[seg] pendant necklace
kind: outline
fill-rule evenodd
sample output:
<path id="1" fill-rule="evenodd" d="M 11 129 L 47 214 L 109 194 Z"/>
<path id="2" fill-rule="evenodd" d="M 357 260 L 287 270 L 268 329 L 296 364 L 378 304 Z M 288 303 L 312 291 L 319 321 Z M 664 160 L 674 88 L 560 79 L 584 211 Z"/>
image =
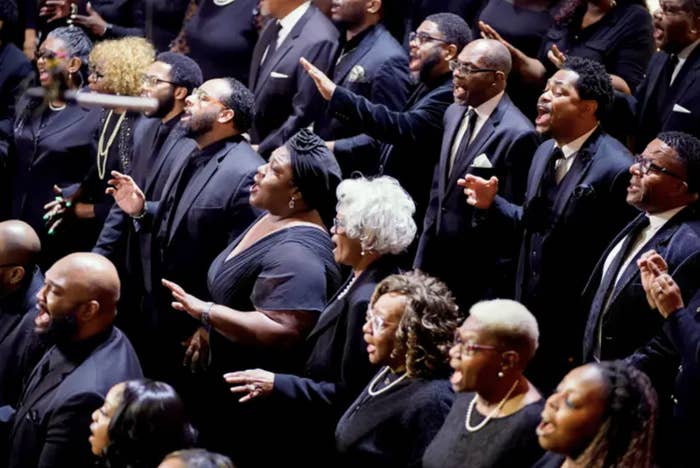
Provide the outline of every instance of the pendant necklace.
<path id="1" fill-rule="evenodd" d="M 106 147 L 104 144 L 104 139 L 107 128 L 113 114 L 113 110 L 110 110 L 107 116 L 98 141 L 97 162 L 98 177 L 102 180 L 104 180 L 109 150 L 113 143 L 123 121 L 126 116 L 126 112 L 122 113 L 117 122 L 107 142 Z"/>

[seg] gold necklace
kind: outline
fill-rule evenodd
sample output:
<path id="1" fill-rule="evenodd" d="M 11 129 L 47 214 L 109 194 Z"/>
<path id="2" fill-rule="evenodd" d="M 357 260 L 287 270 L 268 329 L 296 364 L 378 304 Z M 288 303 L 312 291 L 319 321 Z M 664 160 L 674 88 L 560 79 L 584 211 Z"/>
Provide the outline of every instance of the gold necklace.
<path id="1" fill-rule="evenodd" d="M 97 162 L 98 176 L 102 181 L 105 176 L 106 166 L 110 147 L 111 147 L 123 121 L 126 115 L 126 112 L 122 113 L 115 126 L 105 148 L 104 143 L 104 137 L 109 123 L 113 114 L 113 110 L 110 110 L 108 114 L 98 141 Z"/>

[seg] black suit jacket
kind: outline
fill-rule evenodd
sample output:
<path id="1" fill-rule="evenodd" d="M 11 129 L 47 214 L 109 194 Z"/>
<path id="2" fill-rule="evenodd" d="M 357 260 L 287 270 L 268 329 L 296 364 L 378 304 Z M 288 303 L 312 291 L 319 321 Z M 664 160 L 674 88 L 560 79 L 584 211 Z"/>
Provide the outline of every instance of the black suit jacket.
<path id="1" fill-rule="evenodd" d="M 151 275 L 156 312 L 162 321 L 156 324 L 179 335 L 193 331 L 194 320 L 174 312 L 170 307 L 171 293 L 159 283 L 162 278 L 175 281 L 191 294 L 201 298 L 209 297 L 207 285 L 207 272 L 212 261 L 231 241 L 237 237 L 259 216 L 260 212 L 248 203 L 249 191 L 256 169 L 265 162 L 241 136 L 226 140 L 196 176 L 189 181 L 180 198 L 173 203 L 171 211 L 167 209 L 167 198 L 176 196 L 176 185 L 189 155 L 179 158 L 180 164 L 172 170 L 159 202 L 149 201 L 146 205 L 147 213 L 139 226 L 152 234 L 151 257 L 143 259 Z M 163 222 L 169 222 L 169 229 L 162 234 L 160 227 Z M 172 221 L 167 221 L 167 217 L 173 217 Z M 178 206 L 186 208 L 177 211 Z"/>
<path id="2" fill-rule="evenodd" d="M 641 277 L 636 261 L 644 252 L 653 249 L 663 256 L 669 266 L 668 271 L 679 285 L 687 301 L 698 288 L 697 280 L 700 275 L 700 223 L 697 206 L 690 206 L 685 208 L 670 219 L 638 252 L 630 261 L 612 290 L 606 303 L 606 293 L 611 285 L 603 281 L 602 271 L 605 260 L 616 244 L 626 237 L 635 223 L 628 225 L 610 244 L 608 248 L 602 255 L 589 281 L 586 296 L 592 296 L 591 308 L 589 312 L 583 346 L 584 361 L 591 361 L 596 344 L 600 339 L 600 360 L 612 360 L 626 357 L 659 333 L 663 319 L 657 310 L 653 310 L 649 307 L 641 282 Z"/>
<path id="3" fill-rule="evenodd" d="M 525 185 L 530 162 L 539 142 L 539 138 L 531 122 L 517 108 L 505 93 L 495 109 L 463 153 L 456 155 L 453 170 L 448 177 L 448 171 L 451 148 L 466 110 L 465 106 L 453 104 L 447 109 L 444 119 L 444 132 L 439 162 L 434 172 L 430 200 L 414 266 L 445 281 L 457 298 L 461 308 L 465 309 L 478 300 L 490 295 L 488 289 L 497 297 L 511 297 L 516 251 L 507 249 L 507 243 L 514 244 L 512 240 L 488 229 L 486 225 L 475 223 L 475 217 L 479 212 L 466 203 L 462 188 L 457 185 L 457 179 L 469 173 L 487 177 L 494 175 L 498 177 L 500 194 L 511 202 L 521 203 L 525 192 Z M 486 172 L 472 166 L 477 156 L 485 154 L 494 167 Z M 494 267 L 489 273 L 481 269 L 468 269 L 463 267 L 472 262 Z M 489 245 L 498 245 L 500 251 L 497 256 L 495 249 L 488 249 Z"/>
<path id="4" fill-rule="evenodd" d="M 358 44 L 350 50 L 341 54 L 336 64 L 332 79 L 335 83 L 375 104 L 382 104 L 395 111 L 403 109 L 407 101 L 409 85 L 408 58 L 406 52 L 381 23 L 367 31 Z M 365 151 L 378 152 L 379 143 L 366 134 L 360 134 L 354 129 L 327 113 L 314 124 L 315 132 L 326 141 L 335 140 L 335 155 L 350 155 L 357 146 Z M 346 174 L 350 174 L 353 168 L 344 168 Z"/>
<path id="5" fill-rule="evenodd" d="M 413 91 L 403 111 L 393 111 L 383 105 L 374 104 L 366 99 L 340 87 L 336 89 L 329 103 L 329 109 L 336 119 L 373 137 L 382 143 L 379 161 L 359 161 L 350 154 L 345 156 L 336 151 L 338 162 L 346 173 L 348 167 L 365 167 L 365 175 L 388 175 L 397 179 L 405 190 L 412 196 L 417 205 L 416 218 L 418 226 L 423 218 L 429 197 L 431 176 L 438 160 L 443 129 L 443 116 L 448 106 L 453 102 L 451 73 L 428 85 L 422 83 Z M 358 147 L 358 154 L 363 154 Z"/>
<path id="6" fill-rule="evenodd" d="M 649 142 L 655 138 L 657 134 L 663 131 L 682 131 L 700 138 L 700 126 L 698 122 L 700 115 L 700 47 L 696 47 L 689 56 L 673 82 L 664 102 L 659 102 L 660 87 L 667 86 L 660 82 L 660 76 L 666 63 L 669 59 L 669 55 L 663 51 L 657 52 L 652 58 L 649 64 L 646 75 L 636 92 L 634 97 L 628 97 L 628 101 L 636 111 L 635 150 L 640 153 Z"/>
<path id="7" fill-rule="evenodd" d="M 112 328 L 91 343 L 89 348 L 78 353 L 65 354 L 56 347 L 51 348 L 35 367 L 25 388 L 15 415 L 9 438 L 10 447 L 9 468 L 45 467 L 49 468 L 90 466 L 92 458 L 88 441 L 91 413 L 100 407 L 107 392 L 115 384 L 123 381 L 142 377 L 140 365 L 128 340 L 117 328 Z M 50 359 L 54 363 L 51 370 L 41 379 L 42 367 Z"/>
<path id="8" fill-rule="evenodd" d="M 267 158 L 274 149 L 281 146 L 300 129 L 308 126 L 322 113 L 323 103 L 314 83 L 299 63 L 299 58 L 304 57 L 324 72 L 330 72 L 337 53 L 338 43 L 338 32 L 328 18 L 312 4 L 306 11 L 272 55 L 267 57 L 263 67 L 259 67 L 267 45 L 258 41 L 253 52 L 249 85 L 255 96 L 256 114 L 250 133 L 252 142 L 259 145 L 259 153 Z M 265 28 L 274 28 L 274 21 L 270 21 Z M 263 30 L 261 37 L 266 36 Z"/>
<path id="9" fill-rule="evenodd" d="M 14 44 L 8 43 L 2 43 L 0 46 L 0 169 L 2 168 L 4 159 L 8 154 L 8 149 L 12 138 L 13 130 L 12 125 L 15 113 L 15 105 L 17 98 L 21 95 L 22 91 L 23 82 L 31 77 L 33 70 L 31 64 L 24 55 Z"/>
<path id="10" fill-rule="evenodd" d="M 540 348 L 529 368 L 531 377 L 543 388 L 556 383 L 579 355 L 585 320 L 582 292 L 596 261 L 615 235 L 637 212 L 626 203 L 626 191 L 632 159 L 630 153 L 615 139 L 598 129 L 583 143 L 568 174 L 561 182 L 551 211 L 542 219 L 538 194 L 543 175 L 554 146 L 554 140 L 548 140 L 541 144 L 534 155 L 528 177 L 524 205 L 520 208 L 497 195 L 492 211 L 497 221 L 505 222 L 496 229 L 522 230 L 522 240 L 516 276 L 516 299 L 526 305 L 537 317 L 540 328 Z"/>

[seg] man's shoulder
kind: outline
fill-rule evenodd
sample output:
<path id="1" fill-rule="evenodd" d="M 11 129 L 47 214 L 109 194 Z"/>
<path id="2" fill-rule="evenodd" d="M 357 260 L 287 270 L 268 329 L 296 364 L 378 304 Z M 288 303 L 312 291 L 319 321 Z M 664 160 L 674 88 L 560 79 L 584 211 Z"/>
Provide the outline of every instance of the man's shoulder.
<path id="1" fill-rule="evenodd" d="M 220 151 L 218 156 L 221 160 L 221 168 L 225 170 L 244 173 L 254 170 L 261 165 L 265 164 L 264 160 L 252 147 L 246 140 L 241 141 L 228 141 Z"/>
<path id="2" fill-rule="evenodd" d="M 323 41 L 333 41 L 337 42 L 339 38 L 339 31 L 335 26 L 318 8 L 313 5 L 311 5 L 308 12 L 309 16 L 307 21 L 302 30 L 299 37 L 302 37 L 312 42 Z"/>

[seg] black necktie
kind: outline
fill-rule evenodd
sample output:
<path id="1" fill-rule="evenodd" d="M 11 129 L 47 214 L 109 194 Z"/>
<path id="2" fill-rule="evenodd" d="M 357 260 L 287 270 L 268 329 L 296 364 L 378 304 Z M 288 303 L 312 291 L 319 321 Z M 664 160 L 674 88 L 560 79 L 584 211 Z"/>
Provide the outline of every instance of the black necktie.
<path id="1" fill-rule="evenodd" d="M 453 168 L 466 152 L 468 146 L 470 142 L 473 132 L 477 117 L 477 114 L 474 109 L 470 107 L 463 117 L 467 120 L 467 126 L 457 149 L 451 162 L 448 173 L 448 176 L 452 174 Z"/>
<path id="2" fill-rule="evenodd" d="M 278 35 L 282 28 L 281 22 L 275 20 L 264 32 L 262 37 L 260 39 L 261 42 L 266 45 L 266 52 L 264 52 L 264 57 L 261 62 L 260 67 L 261 69 L 270 58 L 275 52 L 277 47 L 277 43 Z"/>
<path id="3" fill-rule="evenodd" d="M 556 179 L 556 169 L 559 161 L 564 160 L 564 155 L 562 151 L 559 147 L 555 147 L 551 154 L 544 172 L 543 173 L 540 186 L 540 194 L 551 202 L 553 202 L 558 186 Z"/>

